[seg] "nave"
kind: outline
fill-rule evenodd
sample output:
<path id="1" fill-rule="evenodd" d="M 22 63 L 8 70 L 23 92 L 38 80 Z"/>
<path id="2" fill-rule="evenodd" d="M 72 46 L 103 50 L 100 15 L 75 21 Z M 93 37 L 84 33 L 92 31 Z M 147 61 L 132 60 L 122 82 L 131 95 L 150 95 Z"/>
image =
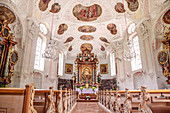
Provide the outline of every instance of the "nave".
<path id="1" fill-rule="evenodd" d="M 102 108 L 102 106 L 100 106 L 98 102 L 77 102 L 76 106 L 74 108 L 71 113 L 109 113 L 107 111 Z"/>

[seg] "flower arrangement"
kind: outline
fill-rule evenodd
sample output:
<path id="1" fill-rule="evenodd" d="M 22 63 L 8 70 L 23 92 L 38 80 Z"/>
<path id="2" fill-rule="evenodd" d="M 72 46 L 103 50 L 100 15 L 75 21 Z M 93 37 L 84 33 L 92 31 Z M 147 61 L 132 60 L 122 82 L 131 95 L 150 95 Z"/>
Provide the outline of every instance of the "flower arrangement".
<path id="1" fill-rule="evenodd" d="M 90 96 L 86 96 L 86 99 L 89 100 L 90 98 Z"/>
<path id="2" fill-rule="evenodd" d="M 3 82 L 5 81 L 1 82 L 0 83 L 0 87 L 6 87 L 7 83 L 8 82 Z"/>
<path id="3" fill-rule="evenodd" d="M 97 85 L 95 84 L 90 84 L 89 87 L 93 89 L 93 92 L 97 87 Z"/>
<path id="4" fill-rule="evenodd" d="M 75 86 L 81 90 L 83 90 L 84 87 L 85 89 L 85 84 L 78 84 Z"/>

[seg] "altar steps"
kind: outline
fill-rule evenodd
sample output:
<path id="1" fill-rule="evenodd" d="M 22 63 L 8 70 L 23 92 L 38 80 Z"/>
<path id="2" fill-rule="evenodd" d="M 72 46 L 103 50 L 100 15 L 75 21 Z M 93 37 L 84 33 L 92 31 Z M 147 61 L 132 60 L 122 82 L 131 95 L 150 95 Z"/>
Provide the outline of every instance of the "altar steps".
<path id="1" fill-rule="evenodd" d="M 96 99 L 84 100 L 86 99 L 77 99 L 77 102 L 98 102 L 98 100 Z"/>

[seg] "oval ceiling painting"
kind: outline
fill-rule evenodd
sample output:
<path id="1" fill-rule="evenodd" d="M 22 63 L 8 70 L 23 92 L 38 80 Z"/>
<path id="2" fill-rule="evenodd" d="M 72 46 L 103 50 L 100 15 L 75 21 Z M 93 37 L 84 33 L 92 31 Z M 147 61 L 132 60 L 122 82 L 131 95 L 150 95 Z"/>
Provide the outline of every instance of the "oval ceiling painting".
<path id="1" fill-rule="evenodd" d="M 68 28 L 69 27 L 65 24 L 60 24 L 58 31 L 57 31 L 59 35 L 62 35 Z"/>
<path id="2" fill-rule="evenodd" d="M 39 4 L 39 8 L 41 11 L 45 11 L 48 7 L 48 5 L 51 0 L 40 0 Z"/>
<path id="3" fill-rule="evenodd" d="M 111 23 L 107 25 L 107 29 L 111 32 L 110 33 L 114 35 L 117 34 L 117 29 L 115 24 Z"/>
<path id="4" fill-rule="evenodd" d="M 71 37 L 68 37 L 66 41 L 63 43 L 66 43 L 70 42 L 75 38 Z"/>
<path id="5" fill-rule="evenodd" d="M 78 29 L 79 32 L 89 33 L 97 31 L 96 30 L 96 28 L 92 26 L 84 25 L 86 26 L 80 26 Z"/>
<path id="6" fill-rule="evenodd" d="M 139 6 L 139 4 L 138 0 L 126 0 L 126 1 L 128 5 L 129 10 L 133 12 L 137 10 Z"/>
<path id="7" fill-rule="evenodd" d="M 170 8 L 165 14 L 163 17 L 164 22 L 168 24 L 170 24 Z"/>
<path id="8" fill-rule="evenodd" d="M 84 6 L 80 4 L 76 5 L 73 9 L 73 14 L 78 20 L 83 21 L 92 21 L 97 20 L 97 19 L 102 13 L 102 9 L 99 5 L 95 4 L 90 6 Z"/>
<path id="9" fill-rule="evenodd" d="M 109 43 L 107 39 L 104 37 L 100 37 L 99 39 L 104 42 L 107 43 Z"/>
<path id="10" fill-rule="evenodd" d="M 90 35 L 83 35 L 79 38 L 86 41 L 89 41 L 94 39 L 94 37 Z"/>
<path id="11" fill-rule="evenodd" d="M 3 6 L 0 6 L 0 20 L 2 21 L 6 20 L 9 22 L 7 23 L 11 23 L 10 24 L 14 22 L 16 18 L 13 12 L 9 9 Z"/>
<path id="12" fill-rule="evenodd" d="M 93 46 L 89 43 L 85 43 L 83 44 L 82 44 L 80 48 L 82 52 L 85 51 L 92 51 L 93 50 Z"/>
<path id="13" fill-rule="evenodd" d="M 60 11 L 61 7 L 59 4 L 60 3 L 54 3 L 51 7 L 51 8 L 50 12 L 54 13 L 58 13 Z"/>
<path id="14" fill-rule="evenodd" d="M 124 5 L 122 3 L 118 2 L 115 6 L 115 10 L 119 13 L 124 13 L 125 12 Z"/>
<path id="15" fill-rule="evenodd" d="M 103 45 L 101 45 L 101 51 L 105 51 L 105 49 Z"/>
<path id="16" fill-rule="evenodd" d="M 72 44 L 68 49 L 68 51 L 72 51 L 73 47 L 72 49 Z"/>

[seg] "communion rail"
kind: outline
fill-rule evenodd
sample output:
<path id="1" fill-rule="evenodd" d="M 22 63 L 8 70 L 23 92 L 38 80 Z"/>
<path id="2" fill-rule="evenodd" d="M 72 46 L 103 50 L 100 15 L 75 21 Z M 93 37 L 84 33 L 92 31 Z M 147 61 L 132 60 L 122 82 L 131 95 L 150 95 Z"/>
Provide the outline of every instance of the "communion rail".
<path id="1" fill-rule="evenodd" d="M 129 90 L 126 88 L 125 90 L 115 91 L 109 91 L 107 90 L 98 92 L 99 103 L 106 107 L 106 108 L 112 112 L 119 113 L 170 113 L 170 90 L 147 90 L 145 86 L 144 88 L 142 85 L 141 90 Z"/>
<path id="2" fill-rule="evenodd" d="M 61 90 L 53 90 L 53 87 L 50 87 L 49 90 L 41 89 L 34 89 L 33 83 L 29 85 L 26 85 L 25 88 L 0 88 L 0 113 L 2 112 L 3 113 L 67 113 L 72 109 L 76 102 L 77 96 L 77 91 L 70 90 L 64 89 L 66 90 L 59 89 Z"/>

